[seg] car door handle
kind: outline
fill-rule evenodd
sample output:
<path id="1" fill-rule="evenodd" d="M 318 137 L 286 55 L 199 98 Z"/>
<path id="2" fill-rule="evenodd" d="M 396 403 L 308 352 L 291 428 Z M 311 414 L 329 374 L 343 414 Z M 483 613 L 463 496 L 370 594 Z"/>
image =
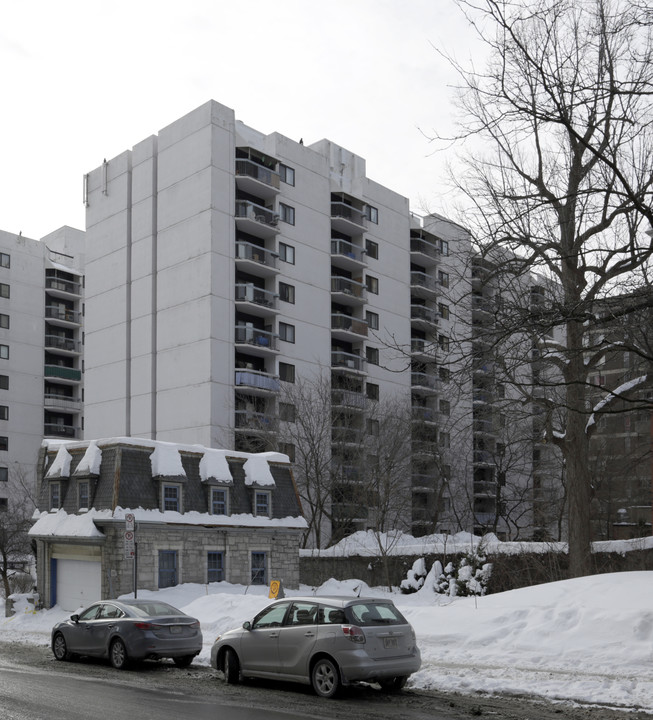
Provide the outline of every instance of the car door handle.
<path id="1" fill-rule="evenodd" d="M 272 633 L 268 636 L 270 640 L 271 639 L 276 639 L 279 637 L 279 633 L 277 631 L 276 633 Z"/>
<path id="2" fill-rule="evenodd" d="M 311 631 L 307 631 L 304 635 L 304 637 L 314 637 L 314 633 Z"/>

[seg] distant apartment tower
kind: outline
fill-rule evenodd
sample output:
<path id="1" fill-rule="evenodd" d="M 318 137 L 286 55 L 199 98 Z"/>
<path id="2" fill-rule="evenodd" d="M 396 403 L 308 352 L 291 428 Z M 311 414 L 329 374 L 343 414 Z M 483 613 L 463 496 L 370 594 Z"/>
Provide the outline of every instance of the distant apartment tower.
<path id="1" fill-rule="evenodd" d="M 0 230 L 0 510 L 10 508 L 12 495 L 23 485 L 33 488 L 37 455 L 43 437 L 80 438 L 82 421 L 82 380 L 83 232 L 64 226 L 39 241 Z"/>

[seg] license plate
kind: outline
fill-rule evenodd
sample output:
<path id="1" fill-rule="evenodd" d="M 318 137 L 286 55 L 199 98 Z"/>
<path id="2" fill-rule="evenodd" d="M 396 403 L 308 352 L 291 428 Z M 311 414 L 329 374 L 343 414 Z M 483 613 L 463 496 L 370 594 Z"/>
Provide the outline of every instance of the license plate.
<path id="1" fill-rule="evenodd" d="M 387 637 L 383 639 L 384 643 L 384 648 L 387 649 L 396 649 L 398 646 L 397 642 L 397 638 L 391 638 Z"/>
<path id="2" fill-rule="evenodd" d="M 171 634 L 180 634 L 182 631 L 182 627 L 180 626 L 171 626 L 170 629 Z"/>

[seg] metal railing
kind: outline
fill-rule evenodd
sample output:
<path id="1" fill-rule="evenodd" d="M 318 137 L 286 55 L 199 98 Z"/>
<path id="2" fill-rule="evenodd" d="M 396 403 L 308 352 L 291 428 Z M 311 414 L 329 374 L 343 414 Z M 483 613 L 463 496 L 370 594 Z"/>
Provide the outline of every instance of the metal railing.
<path id="1" fill-rule="evenodd" d="M 44 373 L 45 377 L 54 377 L 68 380 L 81 381 L 81 370 L 70 368 L 64 366 L 46 365 L 44 369 Z"/>
<path id="2" fill-rule="evenodd" d="M 45 335 L 45 347 L 49 349 L 56 349 L 74 352 L 81 352 L 81 343 L 73 339 L 56 335 Z"/>
<path id="3" fill-rule="evenodd" d="M 278 254 L 254 244 L 244 241 L 236 241 L 236 260 L 249 260 L 269 267 L 276 268 Z"/>
<path id="4" fill-rule="evenodd" d="M 235 285 L 235 300 L 238 302 L 248 302 L 270 308 L 277 308 L 278 304 L 278 295 L 273 292 L 258 287 L 252 283 L 239 283 Z"/>
<path id="5" fill-rule="evenodd" d="M 342 351 L 332 351 L 331 356 L 331 367 L 341 367 L 358 371 L 364 371 L 366 364 L 366 360 L 360 356 Z"/>
<path id="6" fill-rule="evenodd" d="M 342 330 L 357 334 L 366 337 L 368 334 L 368 327 L 366 321 L 343 314 L 339 313 L 333 313 L 331 316 L 331 330 Z"/>
<path id="7" fill-rule="evenodd" d="M 45 311 L 45 315 L 46 319 L 55 319 L 73 323 L 80 324 L 81 316 L 80 312 L 57 306 L 46 306 Z"/>
<path id="8" fill-rule="evenodd" d="M 81 288 L 81 284 L 76 282 L 66 280 L 54 277 L 46 277 L 46 283 L 45 285 L 46 289 L 55 290 L 75 295 L 80 295 Z"/>
<path id="9" fill-rule="evenodd" d="M 340 201 L 331 201 L 331 218 L 342 218 L 362 227 L 365 227 L 366 223 L 366 217 L 365 212 L 345 203 Z"/>
<path id="10" fill-rule="evenodd" d="M 266 184 L 274 188 L 279 189 L 280 185 L 280 180 L 279 173 L 256 163 L 251 160 L 242 158 L 236 159 L 235 172 L 236 176 L 243 176 L 250 177 Z"/>
<path id="11" fill-rule="evenodd" d="M 367 289 L 365 284 L 342 276 L 331 276 L 331 293 L 342 293 L 364 300 L 367 296 Z"/>
<path id="12" fill-rule="evenodd" d="M 332 238 L 331 241 L 331 255 L 340 255 L 362 263 L 365 262 L 364 250 L 360 247 L 353 244 L 345 240 Z"/>
<path id="13" fill-rule="evenodd" d="M 250 201 L 240 200 L 236 200 L 235 211 L 235 217 L 253 220 L 268 226 L 275 227 L 278 225 L 279 215 L 273 211 Z"/>
<path id="14" fill-rule="evenodd" d="M 244 343 L 272 350 L 278 350 L 278 334 L 248 326 L 237 325 L 235 328 L 235 343 Z"/>
<path id="15" fill-rule="evenodd" d="M 410 311 L 411 320 L 428 322 L 430 324 L 437 325 L 439 321 L 439 314 L 436 309 L 427 307 L 422 305 L 411 304 Z"/>
<path id="16" fill-rule="evenodd" d="M 280 390 L 280 382 L 278 377 L 261 371 L 238 369 L 235 372 L 235 385 L 277 392 Z"/>

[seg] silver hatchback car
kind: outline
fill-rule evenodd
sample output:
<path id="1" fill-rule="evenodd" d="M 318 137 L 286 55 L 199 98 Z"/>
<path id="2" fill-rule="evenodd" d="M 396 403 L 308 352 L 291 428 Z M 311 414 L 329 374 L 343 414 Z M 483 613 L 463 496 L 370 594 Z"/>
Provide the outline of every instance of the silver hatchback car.
<path id="1" fill-rule="evenodd" d="M 420 668 L 421 658 L 413 628 L 389 599 L 330 597 L 296 597 L 275 601 L 240 628 L 230 630 L 217 638 L 211 650 L 211 666 L 224 673 L 226 683 L 237 683 L 241 678 L 252 677 L 287 680 L 312 685 L 317 695 L 328 698 L 334 696 L 342 686 L 362 681 L 379 683 L 384 690 L 393 691 L 401 689 L 410 675 Z"/>

